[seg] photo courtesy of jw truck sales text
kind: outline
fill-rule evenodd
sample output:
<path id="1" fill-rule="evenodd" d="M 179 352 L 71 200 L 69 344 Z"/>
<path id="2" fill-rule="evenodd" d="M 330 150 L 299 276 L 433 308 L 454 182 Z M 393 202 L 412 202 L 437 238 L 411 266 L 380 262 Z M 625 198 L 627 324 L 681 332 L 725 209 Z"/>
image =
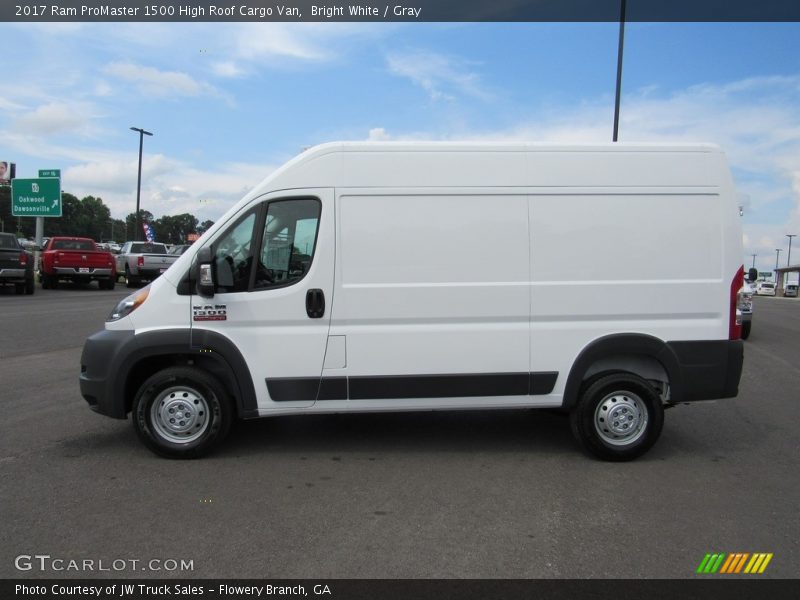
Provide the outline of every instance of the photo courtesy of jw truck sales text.
<path id="1" fill-rule="evenodd" d="M 588 452 L 607 460 L 630 460 L 647 452 L 661 434 L 665 408 L 686 402 L 736 397 L 743 363 L 741 333 L 742 233 L 736 196 L 725 156 L 717 146 L 622 144 L 563 146 L 516 143 L 347 143 L 328 143 L 307 150 L 270 175 L 223 216 L 159 278 L 118 303 L 103 330 L 87 339 L 81 359 L 80 390 L 93 411 L 116 418 L 130 417 L 141 440 L 159 455 L 186 458 L 202 456 L 225 438 L 233 420 L 293 414 L 484 409 L 548 408 L 569 412 L 573 434 Z"/>

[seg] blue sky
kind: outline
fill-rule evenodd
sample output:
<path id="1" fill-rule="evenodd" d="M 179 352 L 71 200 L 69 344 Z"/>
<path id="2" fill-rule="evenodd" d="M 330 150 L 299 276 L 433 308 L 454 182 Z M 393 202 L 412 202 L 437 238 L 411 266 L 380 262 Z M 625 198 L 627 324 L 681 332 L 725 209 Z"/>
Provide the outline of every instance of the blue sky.
<path id="1" fill-rule="evenodd" d="M 156 133 L 145 141 L 142 206 L 156 215 L 191 212 L 202 219 L 215 219 L 253 185 L 306 146 L 338 139 L 496 139 L 573 142 L 611 141 L 618 27 L 615 23 L 386 24 L 309 23 L 303 24 L 141 23 L 1 24 L 0 47 L 8 72 L 0 91 L 0 159 L 17 162 L 19 177 L 34 176 L 39 168 L 62 168 L 63 189 L 74 194 L 101 196 L 120 219 L 134 209 L 138 137 L 128 127 L 142 127 Z M 620 140 L 625 141 L 695 141 L 719 143 L 728 153 L 744 210 L 745 254 L 757 253 L 760 268 L 774 268 L 776 248 L 786 248 L 785 233 L 800 233 L 800 24 L 708 24 L 632 23 L 627 25 Z M 792 260 L 800 262 L 800 247 Z"/>

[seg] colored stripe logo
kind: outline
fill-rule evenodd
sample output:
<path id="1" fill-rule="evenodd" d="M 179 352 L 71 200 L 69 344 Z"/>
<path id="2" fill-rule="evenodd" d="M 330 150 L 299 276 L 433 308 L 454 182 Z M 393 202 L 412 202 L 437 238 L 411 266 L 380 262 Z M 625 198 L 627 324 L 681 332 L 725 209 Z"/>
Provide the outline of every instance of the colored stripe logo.
<path id="1" fill-rule="evenodd" d="M 762 574 L 773 557 L 773 553 L 707 553 L 696 570 L 697 574 Z"/>

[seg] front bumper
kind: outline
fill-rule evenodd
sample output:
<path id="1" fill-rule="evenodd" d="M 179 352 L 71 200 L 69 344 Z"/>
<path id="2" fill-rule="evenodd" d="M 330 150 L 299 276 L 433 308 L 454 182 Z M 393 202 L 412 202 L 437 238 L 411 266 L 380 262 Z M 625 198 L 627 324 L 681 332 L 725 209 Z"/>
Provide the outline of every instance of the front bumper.
<path id="1" fill-rule="evenodd" d="M 130 354 L 136 342 L 133 331 L 115 331 L 103 330 L 89 337 L 85 342 L 81 358 L 80 389 L 82 395 L 93 411 L 115 418 L 124 419 L 126 415 L 124 392 L 116 375 L 121 369 L 125 360 Z"/>

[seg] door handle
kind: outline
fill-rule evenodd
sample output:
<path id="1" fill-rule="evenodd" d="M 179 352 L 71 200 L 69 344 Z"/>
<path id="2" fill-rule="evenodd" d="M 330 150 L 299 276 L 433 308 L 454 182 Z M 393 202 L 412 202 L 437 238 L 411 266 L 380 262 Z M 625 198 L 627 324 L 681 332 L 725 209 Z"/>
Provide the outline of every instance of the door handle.
<path id="1" fill-rule="evenodd" d="M 307 313 L 310 318 L 323 318 L 325 311 L 325 297 L 322 289 L 314 288 L 316 289 L 308 289 L 306 296 L 306 309 Z"/>

